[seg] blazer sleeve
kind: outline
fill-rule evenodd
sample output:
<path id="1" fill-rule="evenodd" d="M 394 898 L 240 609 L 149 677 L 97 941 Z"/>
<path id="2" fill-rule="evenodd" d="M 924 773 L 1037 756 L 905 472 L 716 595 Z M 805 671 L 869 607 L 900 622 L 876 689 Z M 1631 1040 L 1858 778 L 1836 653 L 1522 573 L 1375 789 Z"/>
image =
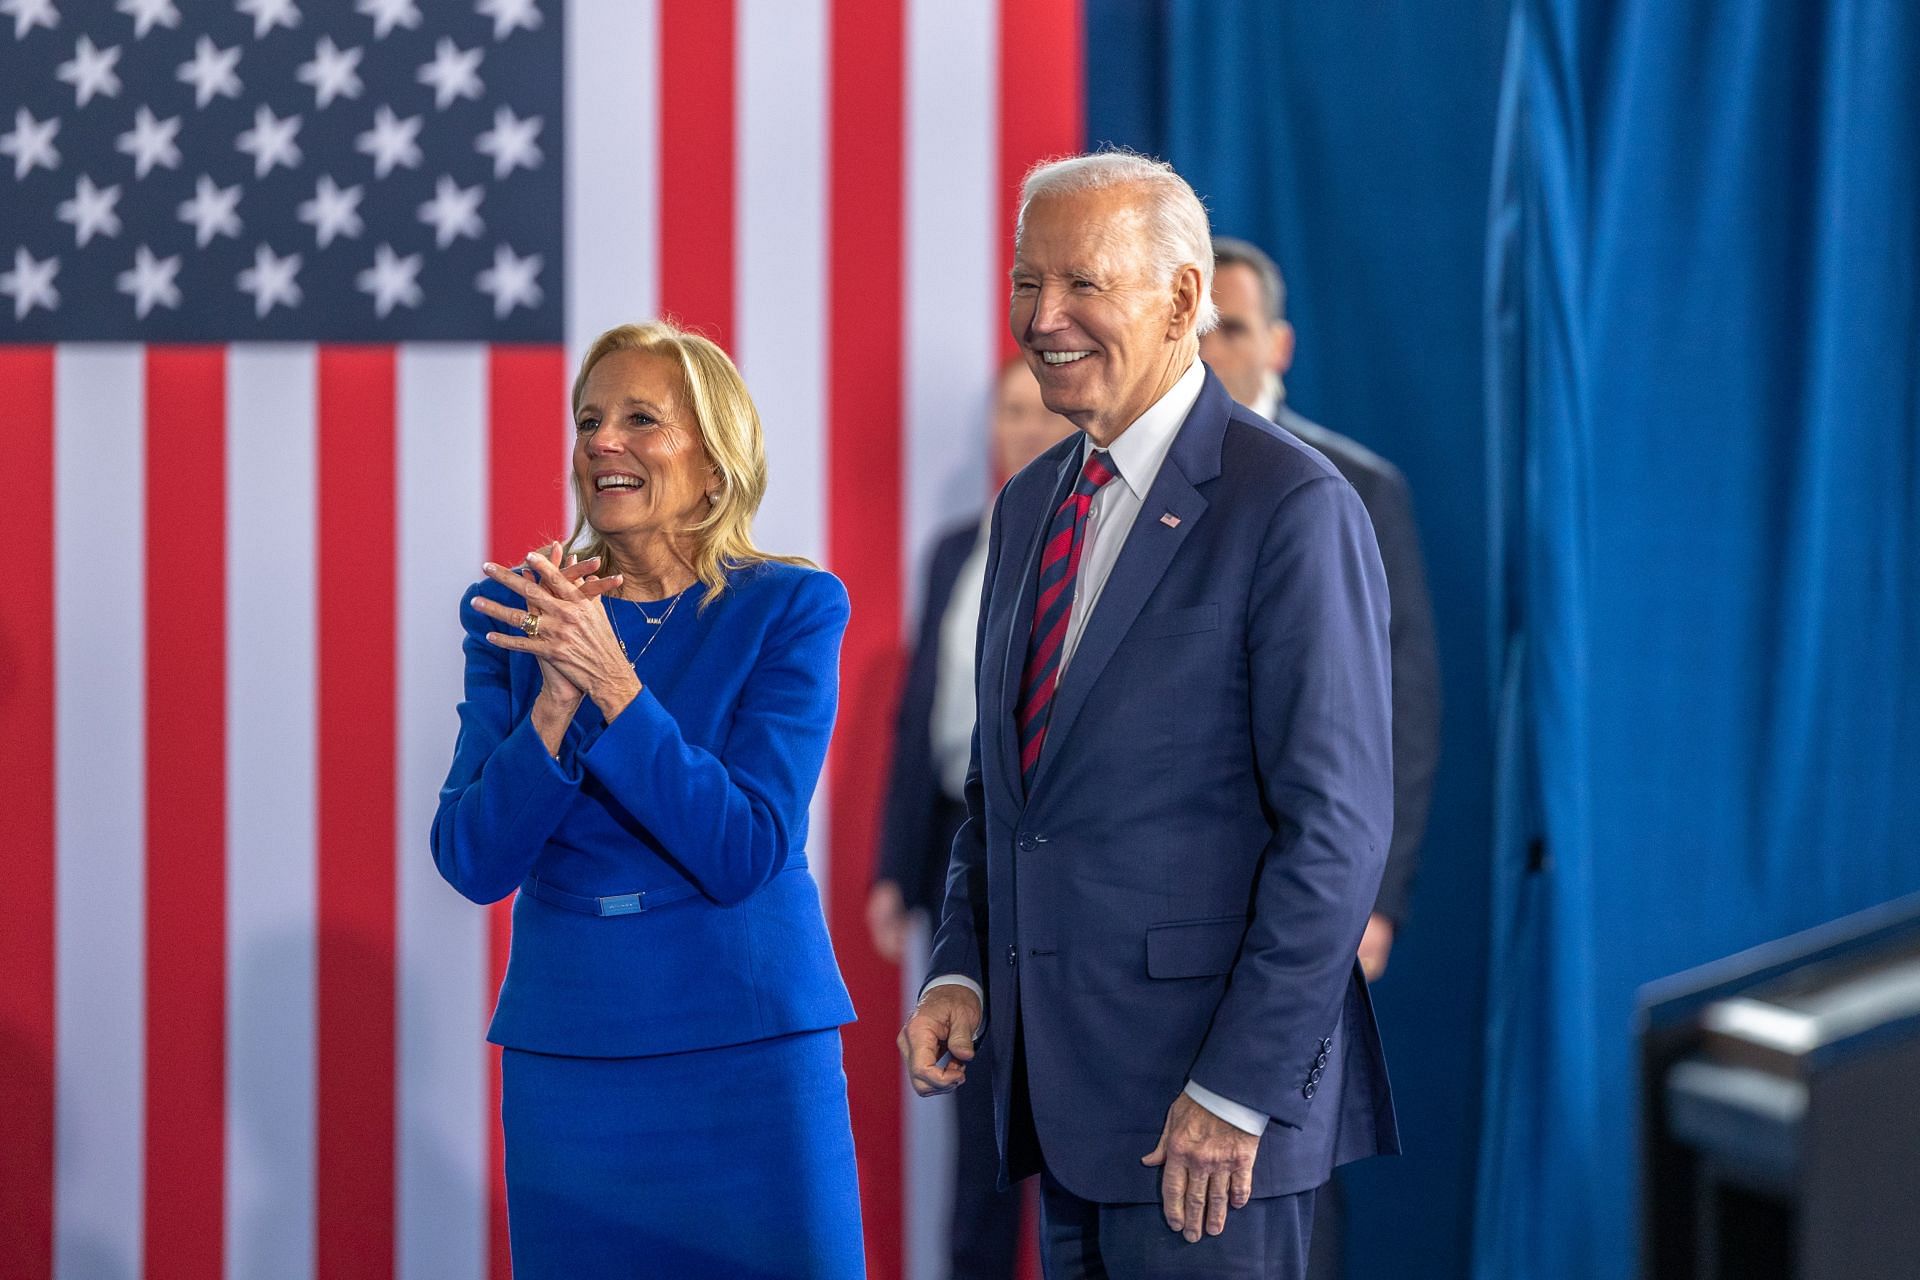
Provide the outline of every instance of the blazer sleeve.
<path id="1" fill-rule="evenodd" d="M 465 663 L 464 698 L 458 710 L 460 728 L 453 761 L 441 793 L 429 837 L 435 862 L 443 877 L 465 896 L 479 903 L 495 902 L 509 895 L 524 879 L 578 791 L 581 779 L 578 769 L 565 768 L 548 753 L 526 712 L 516 716 L 512 707 L 508 651 L 494 646 L 484 638 L 496 625 L 471 605 L 476 595 L 505 600 L 505 590 L 484 582 L 463 593 L 460 608 Z"/>
<path id="2" fill-rule="evenodd" d="M 986 950 L 988 943 L 988 872 L 985 839 L 985 810 L 980 741 L 980 717 L 976 715 L 969 767 L 964 787 L 967 818 L 954 837 L 942 903 L 927 971 L 933 977 L 956 975 L 967 977 L 984 990 L 986 983 Z M 990 523 L 988 556 L 976 631 L 975 666 L 976 707 L 981 694 L 979 672 L 986 645 L 987 603 L 996 579 L 1002 541 L 1001 506 L 1005 489 L 996 501 Z"/>
<path id="3" fill-rule="evenodd" d="M 665 852 L 708 897 L 725 906 L 743 901 L 783 868 L 807 813 L 826 755 L 837 703 L 839 651 L 850 610 L 845 587 L 829 573 L 802 574 L 781 618 L 770 626 L 744 686 L 725 742 L 716 754 L 686 741 L 674 719 L 645 688 L 578 756 L 584 769 L 653 834 Z"/>
<path id="4" fill-rule="evenodd" d="M 1393 710 L 1394 823 L 1387 863 L 1374 909 L 1400 926 L 1406 921 L 1440 755 L 1442 702 L 1434 623 L 1410 491 L 1399 471 L 1389 468 L 1366 497 L 1386 575 L 1392 611 L 1390 634 Z"/>
<path id="5" fill-rule="evenodd" d="M 1275 830 L 1258 863 L 1249 928 L 1190 1078 L 1204 1087 L 1298 1128 L 1311 1103 L 1304 1087 L 1325 1039 L 1332 1035 L 1356 969 L 1355 953 L 1378 888 L 1392 824 L 1391 686 L 1386 585 L 1371 523 L 1354 489 L 1337 475 L 1308 480 L 1281 499 L 1266 532 L 1249 599 L 1248 646 L 1255 762 Z"/>

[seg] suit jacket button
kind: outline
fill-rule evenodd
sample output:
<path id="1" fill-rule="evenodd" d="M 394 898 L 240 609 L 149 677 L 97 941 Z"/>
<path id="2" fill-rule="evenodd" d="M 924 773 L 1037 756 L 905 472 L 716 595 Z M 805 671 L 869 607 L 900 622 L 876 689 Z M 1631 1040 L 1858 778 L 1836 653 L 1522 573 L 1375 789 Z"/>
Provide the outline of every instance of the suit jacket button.
<path id="1" fill-rule="evenodd" d="M 1310 1084 L 1315 1083 L 1322 1077 L 1322 1068 L 1317 1066 L 1310 1071 L 1308 1079 Z"/>
<path id="2" fill-rule="evenodd" d="M 1302 1092 L 1304 1097 L 1310 1100 L 1314 1097 L 1317 1087 L 1314 1081 L 1310 1080 L 1303 1087 Z"/>

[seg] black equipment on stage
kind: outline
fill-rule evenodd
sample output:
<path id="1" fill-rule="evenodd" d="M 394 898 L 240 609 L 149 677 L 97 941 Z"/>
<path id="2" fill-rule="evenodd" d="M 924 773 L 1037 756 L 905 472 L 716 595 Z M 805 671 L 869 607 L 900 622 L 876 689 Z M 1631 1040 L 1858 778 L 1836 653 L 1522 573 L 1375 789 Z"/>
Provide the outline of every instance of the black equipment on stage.
<path id="1" fill-rule="evenodd" d="M 1640 992 L 1642 1274 L 1650 1280 L 1867 1280 L 1920 1277 L 1920 893 L 1648 985 Z"/>

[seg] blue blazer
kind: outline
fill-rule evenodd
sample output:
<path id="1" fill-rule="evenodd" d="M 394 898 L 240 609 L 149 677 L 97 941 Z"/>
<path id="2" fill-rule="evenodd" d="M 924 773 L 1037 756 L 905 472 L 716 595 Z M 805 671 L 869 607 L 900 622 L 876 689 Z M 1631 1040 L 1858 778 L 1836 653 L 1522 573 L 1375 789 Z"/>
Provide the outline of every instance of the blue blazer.
<path id="1" fill-rule="evenodd" d="M 1369 518 L 1354 490 L 1321 455 L 1231 401 L 1210 371 L 1113 568 L 1055 696 L 1047 738 L 1030 792 L 1022 784 L 1013 713 L 1029 639 L 1041 534 L 1078 468 L 1082 437 L 1071 436 L 1010 480 L 994 509 L 978 651 L 979 723 L 968 790 L 969 818 L 956 840 L 930 974 L 963 973 L 985 986 L 988 1050 L 1004 1065 L 1022 1040 L 1032 1118 L 1048 1168 L 1075 1195 L 1109 1204 L 1158 1201 L 1160 1170 L 1141 1165 L 1187 1079 L 1272 1116 L 1254 1170 L 1254 1195 L 1287 1194 L 1319 1186 L 1338 1162 L 1399 1148 L 1388 1082 L 1372 1010 L 1354 954 L 1377 891 L 1391 835 L 1393 804 L 1387 589 Z M 1004 1177 L 1034 1172 L 1006 1159 L 1012 1069 L 993 1072 Z"/>
<path id="2" fill-rule="evenodd" d="M 815 882 L 804 868 L 809 804 L 825 758 L 837 700 L 839 647 L 850 609 L 843 584 L 826 572 L 767 562 L 734 570 L 727 591 L 702 612 L 699 585 L 684 599 L 642 672 L 645 690 L 609 725 L 587 701 L 567 731 L 557 760 L 548 755 L 528 716 L 542 681 L 534 658 L 494 647 L 483 637 L 499 626 L 469 604 L 476 593 L 517 606 L 519 597 L 487 579 L 461 599 L 466 671 L 458 742 L 430 835 L 436 865 L 453 887 L 477 903 L 496 901 L 517 890 L 509 965 L 488 1036 L 496 1044 L 548 1053 L 602 1057 L 639 1056 L 732 1044 L 850 1022 L 854 1013 L 832 953 Z M 615 622 L 631 628 L 628 650 L 638 653 L 638 607 L 615 600 Z"/>

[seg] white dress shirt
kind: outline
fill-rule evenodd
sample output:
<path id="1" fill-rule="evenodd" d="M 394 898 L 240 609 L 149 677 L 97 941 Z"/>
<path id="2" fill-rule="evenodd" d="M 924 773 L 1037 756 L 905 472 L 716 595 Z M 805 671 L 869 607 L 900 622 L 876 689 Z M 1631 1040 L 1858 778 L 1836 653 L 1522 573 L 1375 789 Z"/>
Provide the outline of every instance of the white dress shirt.
<path id="1" fill-rule="evenodd" d="M 1122 548 L 1180 428 L 1197 401 L 1205 379 L 1205 367 L 1196 359 L 1171 388 L 1115 439 L 1106 451 L 1118 475 L 1097 491 L 1089 511 L 1084 545 L 1055 681 L 1062 680 Z M 1184 1092 L 1202 1107 L 1238 1128 L 1256 1135 L 1263 1133 L 1270 1118 L 1266 1114 L 1234 1102 L 1189 1079 Z M 981 1001 L 984 1020 L 985 998 L 979 984 L 961 974 L 946 974 L 929 979 L 922 992 L 941 985 L 962 985 L 973 991 Z M 1090 438 L 1083 438 L 1081 466 L 1096 448 Z"/>
<path id="2" fill-rule="evenodd" d="M 940 624 L 934 698 L 930 728 L 932 763 L 940 789 L 952 800 L 964 801 L 964 785 L 971 761 L 971 745 L 976 716 L 975 657 L 979 604 L 984 581 L 991 513 L 982 522 L 974 546 L 959 570 Z"/>

